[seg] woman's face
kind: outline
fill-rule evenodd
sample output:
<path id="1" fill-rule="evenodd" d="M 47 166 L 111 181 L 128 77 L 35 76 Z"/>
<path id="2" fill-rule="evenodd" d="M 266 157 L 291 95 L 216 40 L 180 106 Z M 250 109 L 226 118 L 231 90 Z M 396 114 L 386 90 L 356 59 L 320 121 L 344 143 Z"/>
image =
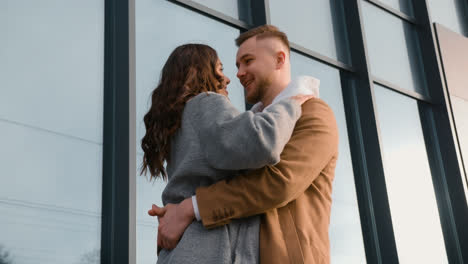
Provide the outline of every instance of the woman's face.
<path id="1" fill-rule="evenodd" d="M 223 78 L 222 87 L 222 89 L 218 92 L 226 96 L 228 95 L 227 86 L 230 82 L 230 79 L 226 76 L 224 75 L 223 70 L 223 66 L 222 62 L 218 59 L 216 66 L 216 73 Z"/>

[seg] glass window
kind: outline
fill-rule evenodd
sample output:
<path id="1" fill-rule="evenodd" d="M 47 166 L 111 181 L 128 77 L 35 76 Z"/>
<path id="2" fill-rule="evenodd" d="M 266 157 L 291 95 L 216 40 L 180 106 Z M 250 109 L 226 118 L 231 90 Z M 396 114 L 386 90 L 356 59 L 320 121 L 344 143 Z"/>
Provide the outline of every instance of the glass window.
<path id="1" fill-rule="evenodd" d="M 187 9 L 166 1 L 138 0 L 136 4 L 136 48 L 137 114 L 136 118 L 137 124 L 137 168 L 141 165 L 143 152 L 140 147 L 140 143 L 145 131 L 143 118 L 150 106 L 150 94 L 157 85 L 163 64 L 176 46 L 191 42 L 208 44 L 217 50 L 219 56 L 224 65 L 224 72 L 231 80 L 228 90 L 231 101 L 239 110 L 245 110 L 244 95 L 243 89 L 236 77 L 237 70 L 235 64 L 235 58 L 237 49 L 233 40 L 240 34 L 239 30 L 227 26 L 214 20 Z M 147 215 L 152 203 L 162 204 L 161 197 L 165 184 L 162 180 L 158 180 L 153 183 L 148 182 L 145 177 L 137 175 L 137 263 L 155 263 L 156 257 L 156 242 L 157 220 Z"/>
<path id="2" fill-rule="evenodd" d="M 303 56 L 293 52 L 291 56 L 292 77 L 300 75 L 312 75 L 320 80 L 320 96 L 333 110 L 337 121 L 339 132 L 339 157 L 335 173 L 335 179 L 333 185 L 333 198 L 331 219 L 330 226 L 330 234 L 331 256 L 332 263 L 365 263 L 366 261 L 356 194 L 352 164 L 347 131 L 346 121 L 341 89 L 340 75 L 339 71 Z"/>
<path id="3" fill-rule="evenodd" d="M 277 26 L 283 31 L 287 33 L 290 41 L 334 59 L 341 61 L 345 63 L 350 63 L 344 19 L 344 11 L 341 0 L 337 1 L 330 1 L 326 0 L 316 1 L 299 0 L 295 1 L 269 0 L 270 4 L 271 20 L 272 24 Z"/>
<path id="4" fill-rule="evenodd" d="M 244 21 L 250 24 L 252 20 L 251 17 L 251 9 L 250 5 L 252 0 L 226 0 L 222 1 L 216 0 L 192 0 L 199 3 L 205 6 L 237 19 Z"/>
<path id="5" fill-rule="evenodd" d="M 445 250 L 444 241 L 434 190 L 417 103 L 414 99 L 396 93 L 378 85 L 374 85 L 375 93 L 383 151 L 385 177 L 399 260 L 403 263 L 448 263 Z"/>
<path id="6" fill-rule="evenodd" d="M 361 1 L 366 40 L 371 71 L 373 75 L 396 85 L 402 88 L 424 94 L 426 90 L 423 75 L 423 66 L 419 46 L 415 29 L 409 24 L 364 1 Z"/>
<path id="7" fill-rule="evenodd" d="M 431 17 L 432 21 L 439 23 L 460 34 L 468 37 L 468 5 L 466 1 L 462 0 L 448 0 L 444 1 L 436 0 L 428 0 L 427 2 Z"/>
<path id="8" fill-rule="evenodd" d="M 381 0 L 379 1 L 393 8 L 402 12 L 409 16 L 413 16 L 412 0 Z"/>
<path id="9" fill-rule="evenodd" d="M 100 254 L 102 175 L 103 91 L 104 1 L 27 1 L 6 0 L 0 2 L 0 83 L 0 147 L 0 234 L 0 250 L 9 253 L 12 263 L 81 263 L 86 260 L 99 264 Z"/>
<path id="10" fill-rule="evenodd" d="M 452 113 L 454 118 L 460 149 L 457 148 L 457 154 L 461 168 L 465 167 L 465 175 L 468 168 L 468 136 L 468 124 L 467 120 L 468 106 L 468 90 L 466 84 L 466 75 L 468 67 L 468 38 L 461 35 L 438 24 L 436 27 L 437 37 L 439 45 L 447 89 L 451 100 Z M 467 178 L 462 171 L 465 193 L 468 198 L 468 186 L 466 183 Z"/>
<path id="11" fill-rule="evenodd" d="M 464 99 L 460 97 L 454 96 L 450 96 L 453 113 L 459 142 L 460 146 L 461 154 L 465 168 L 465 170 L 468 170 L 468 111 L 468 99 Z M 464 181 L 465 185 L 465 192 L 466 190 L 466 177 Z"/>

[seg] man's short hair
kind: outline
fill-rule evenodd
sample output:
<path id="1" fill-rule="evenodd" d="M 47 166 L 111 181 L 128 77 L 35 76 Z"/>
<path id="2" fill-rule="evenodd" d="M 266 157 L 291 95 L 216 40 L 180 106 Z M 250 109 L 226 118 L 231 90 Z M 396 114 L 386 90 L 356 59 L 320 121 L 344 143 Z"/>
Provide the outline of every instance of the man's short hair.
<path id="1" fill-rule="evenodd" d="M 268 38 L 270 37 L 279 39 L 288 49 L 289 52 L 290 50 L 290 45 L 286 34 L 278 29 L 276 26 L 270 25 L 264 25 L 254 28 L 253 28 L 241 34 L 235 41 L 237 46 L 239 46 L 247 40 L 255 36 L 259 39 L 263 39 Z"/>

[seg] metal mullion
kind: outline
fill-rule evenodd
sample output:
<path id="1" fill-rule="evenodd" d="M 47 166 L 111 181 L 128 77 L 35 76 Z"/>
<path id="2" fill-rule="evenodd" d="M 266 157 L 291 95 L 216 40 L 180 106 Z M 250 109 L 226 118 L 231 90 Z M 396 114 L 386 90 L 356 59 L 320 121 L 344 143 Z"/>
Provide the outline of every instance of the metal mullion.
<path id="1" fill-rule="evenodd" d="M 348 65 L 344 63 L 330 58 L 317 52 L 310 50 L 299 45 L 295 43 L 291 42 L 290 45 L 292 50 L 296 52 L 321 62 L 334 68 L 346 71 L 351 73 L 355 73 L 356 71 L 353 67 Z"/>
<path id="2" fill-rule="evenodd" d="M 386 187 L 383 164 L 382 147 L 373 91 L 373 82 L 369 70 L 368 54 L 366 45 L 360 0 L 343 0 L 346 13 L 346 23 L 350 44 L 351 55 L 356 74 L 351 74 L 341 71 L 342 86 L 351 152 L 362 226 L 367 262 L 372 263 L 398 263 L 398 259 L 389 204 Z"/>
<path id="3" fill-rule="evenodd" d="M 394 91 L 405 96 L 411 97 L 411 98 L 431 104 L 437 104 L 431 98 L 425 95 L 399 87 L 396 85 L 382 79 L 373 76 L 373 79 L 374 83 Z"/>
<path id="4" fill-rule="evenodd" d="M 376 0 L 364 0 L 371 4 L 396 17 L 406 21 L 407 22 L 416 25 L 418 24 L 416 19 L 412 17 L 407 15 L 399 10 L 396 9 L 380 1 Z"/>
<path id="5" fill-rule="evenodd" d="M 168 1 L 189 9 L 196 12 L 214 19 L 227 25 L 241 30 L 246 30 L 252 27 L 252 25 L 238 19 L 231 17 L 220 12 L 210 8 L 191 0 L 166 0 Z"/>
<path id="6" fill-rule="evenodd" d="M 351 156 L 352 160 L 357 198 L 360 215 L 361 228 L 366 255 L 367 263 L 376 263 L 381 264 L 382 257 L 380 253 L 380 248 L 375 214 L 374 209 L 374 205 L 370 181 L 370 177 L 368 172 L 364 144 L 363 130 L 361 126 L 361 119 L 359 111 L 359 103 L 357 97 L 356 90 L 352 81 L 355 76 L 346 72 L 340 72 L 341 84 L 343 91 L 343 97 Z"/>
<path id="7" fill-rule="evenodd" d="M 105 0 L 104 80 L 104 117 L 103 140 L 103 166 L 102 199 L 101 246 L 101 263 L 129 263 L 129 257 L 129 155 L 129 26 L 129 0 Z"/>
<path id="8" fill-rule="evenodd" d="M 270 24 L 270 17 L 269 0 L 252 0 L 251 2 L 250 0 L 251 6 L 252 19 L 253 27 L 255 27 L 260 26 L 266 24 Z"/>
<path id="9" fill-rule="evenodd" d="M 129 123 L 128 121 L 129 129 L 129 181 L 128 185 L 129 193 L 129 257 L 129 263 L 136 264 L 137 225 L 136 223 L 137 193 L 136 189 L 137 182 L 134 176 L 137 170 L 136 160 L 137 150 L 137 144 L 135 140 L 137 136 L 136 131 L 137 124 L 136 119 L 136 71 L 136 0 L 128 0 L 129 28 L 128 32 L 129 36 L 129 84 L 128 100 L 129 104 Z"/>
<path id="10" fill-rule="evenodd" d="M 465 0 L 465 12 L 466 12 L 465 15 L 465 30 L 466 28 L 465 33 L 466 34 L 465 37 L 468 37 L 468 5 L 468 0 Z"/>
<path id="11" fill-rule="evenodd" d="M 464 14 L 464 18 L 465 18 L 463 22 L 464 22 L 464 28 L 463 26 L 464 31 L 462 35 L 463 35 L 468 38 L 468 0 L 460 0 L 462 5 L 464 4 L 464 9 L 463 7 Z M 461 8 L 460 5 L 459 8 Z"/>
<path id="12" fill-rule="evenodd" d="M 271 24 L 271 16 L 270 5 L 270 1 L 268 0 L 264 0 L 264 5 L 265 9 L 266 19 L 265 23 L 267 24 Z M 254 1 L 256 0 L 252 0 Z"/>
<path id="13" fill-rule="evenodd" d="M 423 130 L 425 136 L 428 155 L 431 160 L 431 169 L 433 181 L 444 186 L 435 186 L 435 190 L 448 259 L 452 263 L 468 263 L 468 229 L 465 228 L 468 217 L 468 208 L 462 178 L 462 172 L 458 162 L 456 145 L 454 141 L 450 119 L 451 110 L 447 105 L 448 95 L 443 78 L 444 74 L 437 47 L 438 47 L 428 8 L 427 1 L 413 1 L 416 19 L 421 23 L 418 29 L 418 36 L 421 48 L 427 86 L 430 97 L 437 101 L 437 105 L 430 107 L 421 107 Z M 444 139 L 443 144 L 440 139 Z"/>

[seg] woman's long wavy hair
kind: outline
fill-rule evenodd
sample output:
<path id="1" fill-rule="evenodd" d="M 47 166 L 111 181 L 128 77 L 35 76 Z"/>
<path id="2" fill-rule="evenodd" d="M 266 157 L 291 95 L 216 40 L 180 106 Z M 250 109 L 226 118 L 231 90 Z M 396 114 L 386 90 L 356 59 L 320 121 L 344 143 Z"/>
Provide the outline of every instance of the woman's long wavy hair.
<path id="1" fill-rule="evenodd" d="M 186 102 L 193 97 L 203 92 L 219 92 L 223 84 L 223 77 L 219 75 L 216 71 L 218 56 L 215 50 L 207 45 L 199 44 L 186 44 L 176 48 L 170 55 L 165 64 L 162 70 L 159 84 L 153 92 L 151 97 L 152 101 L 150 109 L 144 117 L 144 121 L 146 129 L 146 134 L 142 139 L 141 144 L 144 154 L 141 170 L 141 174 L 146 174 L 149 169 L 151 179 L 155 179 L 160 176 L 167 181 L 167 175 L 164 165 L 164 161 L 169 161 L 170 153 L 170 146 L 171 138 L 180 127 L 182 115 Z"/>

